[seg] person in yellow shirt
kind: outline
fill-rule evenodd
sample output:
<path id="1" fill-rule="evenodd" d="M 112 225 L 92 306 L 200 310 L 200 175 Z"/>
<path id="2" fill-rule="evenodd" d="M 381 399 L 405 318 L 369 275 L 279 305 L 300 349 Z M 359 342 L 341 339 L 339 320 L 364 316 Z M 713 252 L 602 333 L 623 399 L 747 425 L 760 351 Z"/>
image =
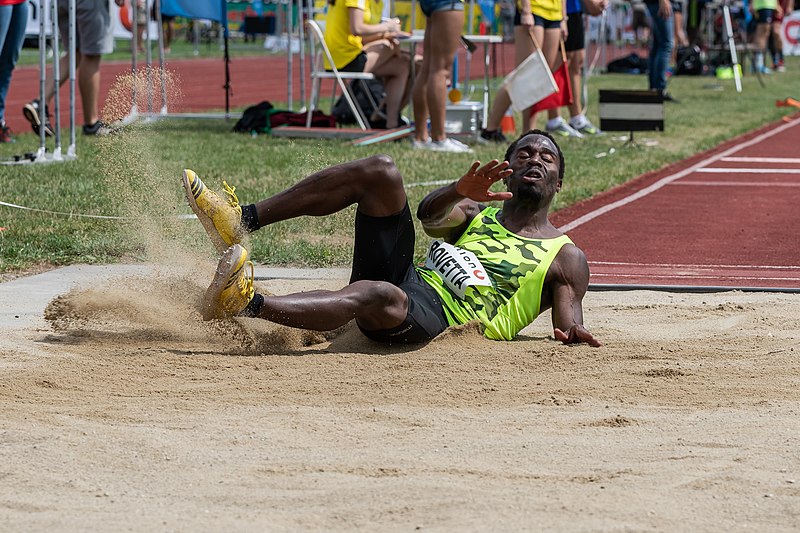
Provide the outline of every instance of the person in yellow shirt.
<path id="1" fill-rule="evenodd" d="M 384 84 L 386 93 L 385 103 L 386 128 L 395 128 L 399 125 L 400 111 L 407 104 L 410 72 L 410 56 L 399 49 L 397 38 L 406 35 L 401 29 L 399 19 L 384 20 L 378 23 L 370 23 L 376 13 L 374 4 L 369 0 L 330 0 L 325 27 L 325 40 L 336 68 L 341 71 L 350 72 L 369 72 L 381 79 Z"/>

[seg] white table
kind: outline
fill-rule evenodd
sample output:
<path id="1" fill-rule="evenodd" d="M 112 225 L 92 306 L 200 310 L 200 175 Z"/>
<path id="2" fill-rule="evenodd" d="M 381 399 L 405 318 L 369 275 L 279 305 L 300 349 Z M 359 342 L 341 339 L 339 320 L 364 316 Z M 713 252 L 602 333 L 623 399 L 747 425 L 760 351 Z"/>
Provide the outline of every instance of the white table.
<path id="1" fill-rule="evenodd" d="M 489 110 L 491 102 L 490 97 L 490 45 L 501 43 L 503 42 L 503 37 L 498 35 L 464 35 L 464 38 L 473 43 L 478 44 L 483 44 L 484 54 L 484 75 L 483 98 L 483 104 L 482 127 L 485 128 L 487 124 Z M 413 33 L 412 35 L 400 41 L 402 43 L 409 43 L 412 47 L 412 79 L 413 77 L 413 50 L 415 46 L 423 41 L 424 35 L 421 33 Z M 471 52 L 467 51 L 467 59 L 465 69 L 465 80 L 464 85 L 468 86 L 470 78 L 471 56 Z"/>

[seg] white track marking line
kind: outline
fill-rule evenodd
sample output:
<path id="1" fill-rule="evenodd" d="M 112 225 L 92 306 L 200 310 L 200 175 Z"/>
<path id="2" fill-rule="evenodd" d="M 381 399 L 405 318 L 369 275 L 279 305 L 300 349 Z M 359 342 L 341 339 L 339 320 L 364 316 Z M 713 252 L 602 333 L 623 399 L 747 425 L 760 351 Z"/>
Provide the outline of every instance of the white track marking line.
<path id="1" fill-rule="evenodd" d="M 790 158 L 768 157 L 724 157 L 719 161 L 728 162 L 757 163 L 770 163 L 793 164 L 800 164 L 800 158 Z"/>
<path id="2" fill-rule="evenodd" d="M 558 228 L 563 232 L 567 232 L 580 226 L 600 216 L 648 195 L 660 189 L 670 183 L 709 165 L 742 149 L 761 142 L 790 128 L 800 124 L 800 117 L 772 129 L 742 143 L 733 146 L 725 150 L 676 173 L 662 178 L 649 186 L 615 202 L 608 204 L 586 214 Z"/>
<path id="3" fill-rule="evenodd" d="M 677 279 L 681 280 L 694 279 L 727 280 L 735 280 L 774 281 L 798 281 L 798 278 L 788 277 L 774 277 L 752 276 L 727 276 L 697 275 L 676 276 L 674 275 L 651 275 L 649 274 L 645 276 L 641 274 L 598 274 L 592 273 L 590 278 L 639 278 L 644 277 L 655 280 L 662 279 Z"/>
<path id="4" fill-rule="evenodd" d="M 689 182 L 681 182 L 668 184 L 671 186 L 735 186 L 760 187 L 800 187 L 800 183 L 784 183 L 746 182 L 735 182 L 713 181 L 693 181 Z"/>
<path id="5" fill-rule="evenodd" d="M 708 167 L 698 169 L 694 172 L 701 173 L 723 173 L 728 174 L 732 173 L 743 174 L 800 174 L 800 168 L 732 168 Z"/>
<path id="6" fill-rule="evenodd" d="M 624 266 L 650 267 L 669 268 L 675 269 L 682 268 L 692 268 L 699 269 L 703 268 L 724 269 L 767 269 L 800 270 L 800 265 L 787 265 L 783 266 L 779 265 L 735 265 L 713 264 L 706 265 L 694 264 L 675 264 L 628 262 L 604 261 L 589 261 L 589 264 L 601 265 Z"/>

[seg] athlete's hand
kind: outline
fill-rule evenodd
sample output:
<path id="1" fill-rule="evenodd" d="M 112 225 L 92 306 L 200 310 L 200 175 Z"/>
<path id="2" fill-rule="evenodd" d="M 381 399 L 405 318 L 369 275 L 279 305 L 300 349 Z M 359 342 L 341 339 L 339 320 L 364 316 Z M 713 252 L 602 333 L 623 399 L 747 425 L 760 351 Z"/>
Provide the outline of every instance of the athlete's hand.
<path id="1" fill-rule="evenodd" d="M 534 25 L 534 19 L 532 13 L 522 13 L 520 16 L 520 25 L 527 28 L 532 28 Z"/>
<path id="2" fill-rule="evenodd" d="M 571 327 L 566 333 L 558 328 L 554 328 L 554 335 L 557 340 L 565 344 L 586 343 L 594 347 L 599 347 L 602 345 L 584 326 L 576 324 Z"/>
<path id="3" fill-rule="evenodd" d="M 479 161 L 475 161 L 468 172 L 463 175 L 456 183 L 456 192 L 461 195 L 477 202 L 494 201 L 502 201 L 510 199 L 513 195 L 509 191 L 497 192 L 493 192 L 489 190 L 492 185 L 498 181 L 512 174 L 507 161 L 500 162 L 495 159 L 481 167 Z"/>

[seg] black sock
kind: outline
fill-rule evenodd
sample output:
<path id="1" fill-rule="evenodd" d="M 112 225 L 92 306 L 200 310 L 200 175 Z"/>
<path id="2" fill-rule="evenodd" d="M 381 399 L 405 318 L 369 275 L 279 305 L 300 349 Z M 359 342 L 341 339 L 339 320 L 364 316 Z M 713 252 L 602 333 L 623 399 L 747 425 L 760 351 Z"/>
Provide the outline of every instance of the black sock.
<path id="1" fill-rule="evenodd" d="M 264 303 L 264 296 L 255 292 L 254 296 L 248 304 L 239 314 L 239 316 L 246 317 L 257 317 Z"/>
<path id="2" fill-rule="evenodd" d="M 261 228 L 255 204 L 243 205 L 242 210 L 241 225 L 246 229 L 249 234 Z"/>

